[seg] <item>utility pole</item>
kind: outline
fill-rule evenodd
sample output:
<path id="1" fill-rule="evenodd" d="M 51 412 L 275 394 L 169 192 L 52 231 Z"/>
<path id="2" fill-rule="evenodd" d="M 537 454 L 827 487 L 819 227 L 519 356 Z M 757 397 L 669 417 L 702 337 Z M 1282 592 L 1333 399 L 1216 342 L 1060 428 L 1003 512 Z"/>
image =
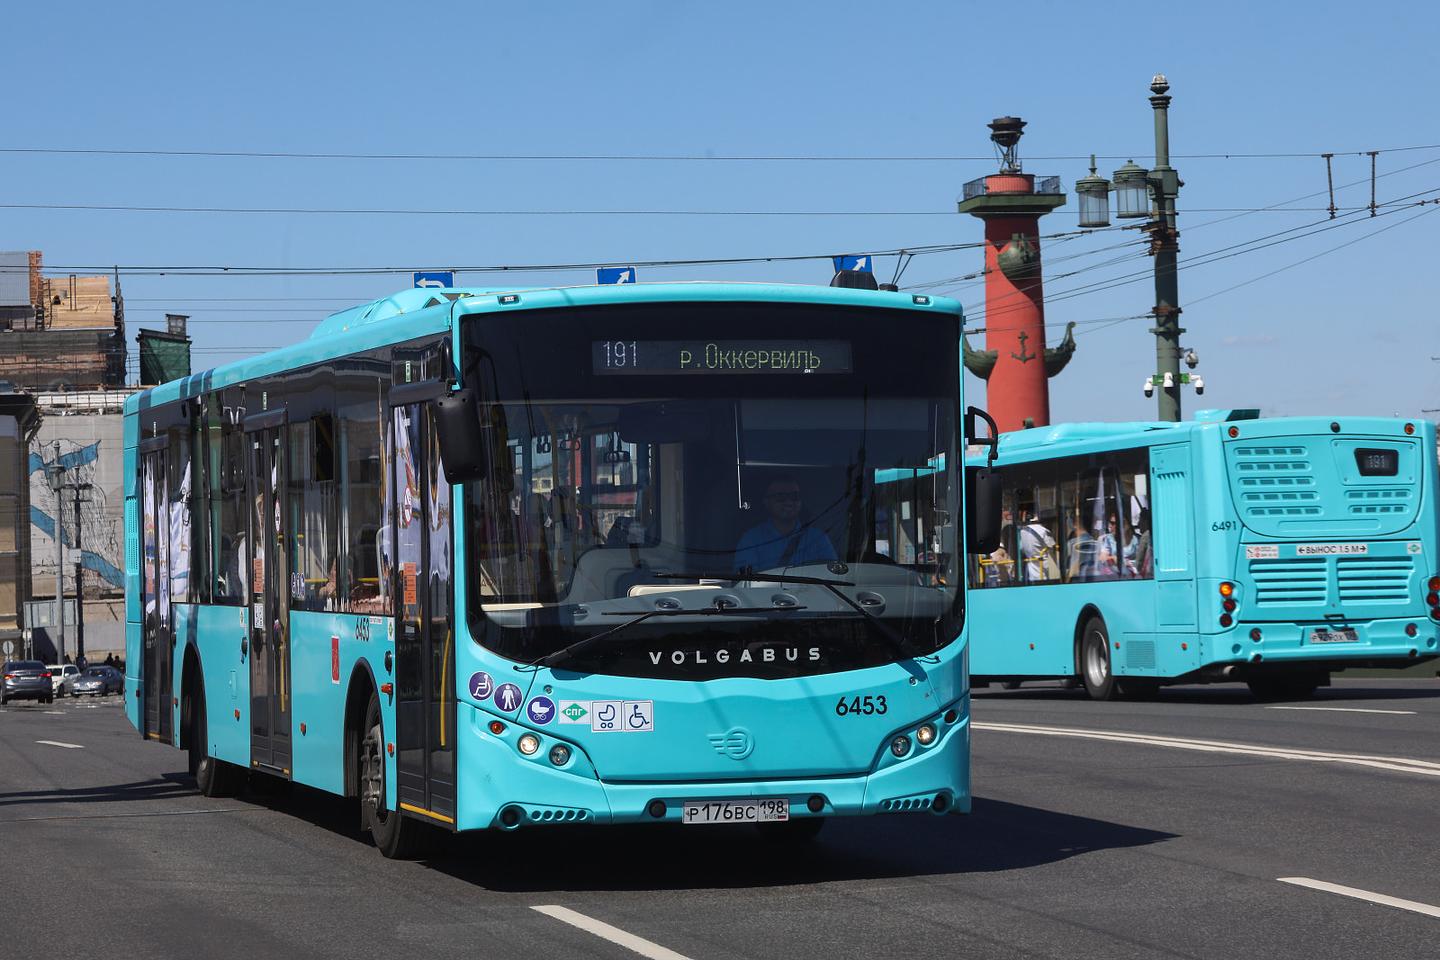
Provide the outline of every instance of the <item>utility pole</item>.
<path id="1" fill-rule="evenodd" d="M 74 491 L 75 550 L 77 558 L 75 562 L 76 626 L 76 657 L 77 663 L 85 658 L 85 646 L 83 600 L 83 530 L 81 514 L 81 502 L 88 502 L 88 498 L 82 498 L 82 492 L 88 492 L 93 486 L 88 483 L 76 483 L 68 486 Z"/>
<path id="2" fill-rule="evenodd" d="M 55 508 L 53 533 L 56 553 L 56 569 L 55 610 L 57 637 L 56 662 L 63 665 L 65 654 L 64 592 L 63 588 L 64 570 L 63 521 L 64 504 L 63 499 L 63 469 L 60 463 L 60 444 L 57 440 L 54 444 L 54 461 L 46 467 L 47 481 L 54 495 Z"/>
<path id="3" fill-rule="evenodd" d="M 1155 305 L 1153 309 L 1155 324 L 1151 331 L 1156 337 L 1157 376 L 1159 380 L 1158 417 L 1161 421 L 1179 421 L 1181 417 L 1180 337 L 1185 331 L 1179 325 L 1180 313 L 1177 272 L 1178 234 L 1176 219 L 1176 198 L 1182 182 L 1169 162 L 1168 109 L 1171 100 L 1168 82 L 1163 74 L 1156 74 L 1152 80 L 1150 102 L 1154 111 L 1155 163 L 1147 178 L 1154 201 L 1157 217 L 1144 227 L 1151 240 L 1151 251 L 1155 258 Z"/>

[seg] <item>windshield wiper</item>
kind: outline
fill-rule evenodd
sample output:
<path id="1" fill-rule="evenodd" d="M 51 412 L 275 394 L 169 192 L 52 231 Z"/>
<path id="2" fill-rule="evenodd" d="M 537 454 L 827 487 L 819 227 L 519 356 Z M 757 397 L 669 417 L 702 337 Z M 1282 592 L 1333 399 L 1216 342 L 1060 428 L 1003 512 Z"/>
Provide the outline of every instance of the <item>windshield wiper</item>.
<path id="1" fill-rule="evenodd" d="M 908 659 L 912 656 L 906 649 L 904 639 L 881 619 L 870 614 L 858 603 L 838 588 L 856 586 L 856 582 L 834 579 L 782 574 L 763 574 L 748 570 L 724 574 L 694 573 L 656 573 L 650 574 L 657 579 L 710 579 L 736 581 L 745 580 L 823 586 L 859 614 L 868 623 L 873 624 L 892 652 L 901 659 Z"/>
<path id="2" fill-rule="evenodd" d="M 553 667 L 570 659 L 633 626 L 652 618 L 682 616 L 724 616 L 766 614 L 804 610 L 805 606 L 768 607 L 709 607 L 694 609 L 655 609 L 643 612 L 616 626 L 577 641 L 534 661 L 530 665 L 534 667 Z M 629 611 L 605 612 L 604 616 L 628 616 Z"/>

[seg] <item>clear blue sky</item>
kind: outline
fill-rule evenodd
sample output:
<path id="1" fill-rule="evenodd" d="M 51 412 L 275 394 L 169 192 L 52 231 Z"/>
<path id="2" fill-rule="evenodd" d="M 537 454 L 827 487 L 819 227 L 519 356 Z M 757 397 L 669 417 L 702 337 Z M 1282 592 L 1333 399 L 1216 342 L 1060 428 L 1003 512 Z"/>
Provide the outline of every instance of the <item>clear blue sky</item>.
<path id="1" fill-rule="evenodd" d="M 1101 153 L 1104 174 L 1132 155 L 1144 166 L 1154 158 L 1148 80 L 1158 70 L 1171 79 L 1174 154 L 1335 152 L 1336 184 L 1369 178 L 1369 159 L 1344 152 L 1440 143 L 1439 6 L 1418 2 L 1362 7 L 1351 3 L 1011 4 L 1012 31 L 994 4 L 672 3 L 208 4 L 30 4 L 7 10 L 6 70 L 12 94 L 0 147 L 383 153 L 991 156 L 986 122 L 1006 113 L 1028 120 L 1022 158 Z M 931 211 L 929 216 L 437 216 L 200 214 L 0 209 L 0 249 L 42 249 L 50 266 L 113 264 L 415 267 L 828 253 L 979 240 L 982 224 L 952 211 L 963 182 L 994 170 L 994 161 L 834 162 L 393 161 L 161 158 L 0 153 L 0 202 L 177 206 L 574 210 Z M 1435 287 L 1440 216 L 1432 204 L 1182 271 L 1185 343 L 1200 352 L 1207 396 L 1185 396 L 1187 412 L 1202 406 L 1260 406 L 1268 413 L 1416 414 L 1440 403 Z M 188 277 L 122 277 L 131 328 L 162 325 L 164 311 L 191 313 L 199 367 L 304 337 L 325 312 L 409 286 L 407 277 Z M 1149 279 L 1050 304 L 1047 322 L 1081 321 L 1078 356 L 1052 387 L 1055 419 L 1124 419 L 1154 415 L 1138 386 L 1155 362 L 1147 320 L 1083 323 L 1144 313 L 1154 300 Z M 1324 195 L 1291 205 L 1308 209 L 1233 217 L 1205 210 L 1266 207 L 1326 189 L 1321 159 L 1181 159 L 1182 259 L 1323 219 Z M 1102 265 L 1126 250 L 1095 252 L 1137 234 L 1130 230 L 1047 244 L 1047 295 L 1149 267 L 1148 258 Z M 1440 196 L 1440 148 L 1380 154 L 1379 172 L 1430 162 L 1378 180 L 1378 197 Z M 712 278 L 828 283 L 826 263 L 647 269 L 641 280 Z M 916 258 L 902 281 L 909 286 L 978 271 L 978 249 Z M 1041 222 L 1044 233 L 1073 229 L 1080 160 L 1027 159 L 1028 172 L 1061 175 L 1071 202 Z M 586 272 L 512 278 L 461 277 L 475 286 L 593 282 Z M 1396 223 L 1389 231 L 1221 296 L 1199 299 Z M 951 290 L 979 317 L 984 289 L 974 282 Z M 1338 193 L 1343 207 L 1369 202 L 1369 181 Z"/>

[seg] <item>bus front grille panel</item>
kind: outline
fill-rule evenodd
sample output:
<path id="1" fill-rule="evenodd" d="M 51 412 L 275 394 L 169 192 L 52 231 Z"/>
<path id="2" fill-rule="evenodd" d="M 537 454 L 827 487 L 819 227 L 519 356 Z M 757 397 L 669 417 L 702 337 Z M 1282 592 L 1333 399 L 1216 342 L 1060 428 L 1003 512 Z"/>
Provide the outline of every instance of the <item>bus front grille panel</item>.
<path id="1" fill-rule="evenodd" d="M 1378 557 L 1359 556 L 1336 558 L 1336 576 L 1341 602 L 1404 602 L 1410 598 L 1414 561 L 1411 557 Z"/>
<path id="2" fill-rule="evenodd" d="M 1258 607 L 1305 604 L 1323 605 L 1327 601 L 1329 576 L 1329 561 L 1324 557 L 1279 559 L 1251 559 L 1247 570 L 1255 587 L 1255 602 Z"/>

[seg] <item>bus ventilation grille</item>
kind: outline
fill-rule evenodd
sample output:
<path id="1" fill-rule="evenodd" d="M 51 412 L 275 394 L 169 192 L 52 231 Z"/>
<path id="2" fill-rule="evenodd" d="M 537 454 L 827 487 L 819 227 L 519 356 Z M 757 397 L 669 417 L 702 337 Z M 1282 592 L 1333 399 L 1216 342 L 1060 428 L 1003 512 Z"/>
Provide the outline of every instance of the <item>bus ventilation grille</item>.
<path id="1" fill-rule="evenodd" d="M 1411 490 L 1403 489 L 1382 489 L 1351 490 L 1347 492 L 1346 497 L 1350 501 L 1348 512 L 1352 515 L 1371 515 L 1404 514 L 1410 511 Z"/>
<path id="2" fill-rule="evenodd" d="M 1146 669 L 1154 669 L 1156 665 L 1155 644 L 1154 640 L 1131 640 L 1126 645 L 1126 664 L 1127 668 Z"/>
<path id="3" fill-rule="evenodd" d="M 882 800 L 879 805 L 882 812 L 888 812 L 892 813 L 922 811 L 931 809 L 934 799 L 934 793 Z"/>
<path id="4" fill-rule="evenodd" d="M 1410 599 L 1414 559 L 1408 556 L 1387 558 L 1358 556 L 1336 558 L 1336 564 L 1339 595 L 1342 602 L 1403 602 Z"/>
<path id="5" fill-rule="evenodd" d="M 138 524 L 136 499 L 132 497 L 125 500 L 124 511 L 126 572 L 131 575 L 137 574 L 139 567 L 139 547 Z"/>
<path id="6" fill-rule="evenodd" d="M 550 823 L 583 822 L 590 820 L 591 813 L 588 809 L 529 805 L 521 805 L 525 812 L 525 821 L 531 823 Z"/>
<path id="7" fill-rule="evenodd" d="M 1311 558 L 1263 559 L 1250 560 L 1249 573 L 1255 584 L 1256 592 L 1255 601 L 1258 606 L 1298 604 L 1323 604 L 1327 599 L 1329 575 L 1327 559 L 1323 557 Z"/>

